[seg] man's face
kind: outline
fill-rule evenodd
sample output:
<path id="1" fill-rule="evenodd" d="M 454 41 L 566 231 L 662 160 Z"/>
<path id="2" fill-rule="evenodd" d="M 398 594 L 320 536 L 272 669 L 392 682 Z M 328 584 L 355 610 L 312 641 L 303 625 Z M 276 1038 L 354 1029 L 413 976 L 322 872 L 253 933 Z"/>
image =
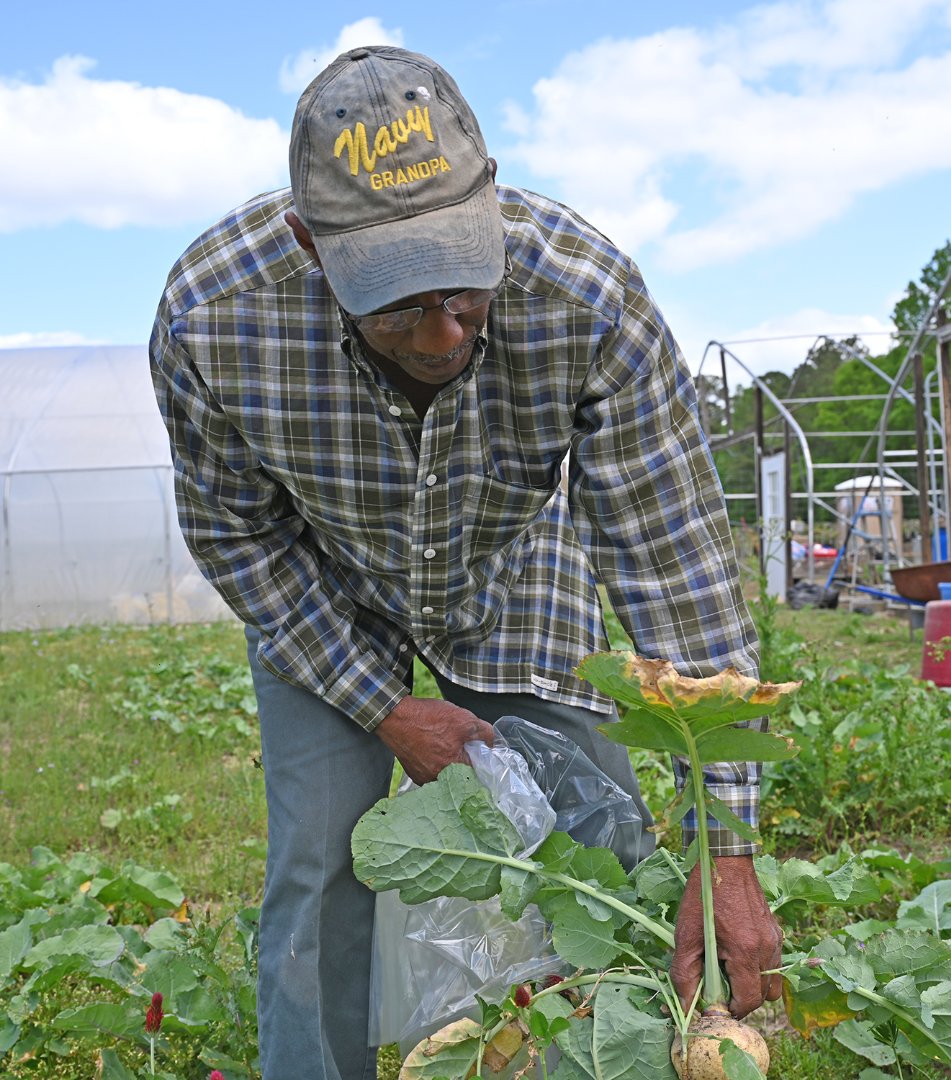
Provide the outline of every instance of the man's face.
<path id="1" fill-rule="evenodd" d="M 409 308 L 423 308 L 421 317 L 415 325 L 403 330 L 383 330 L 358 320 L 358 332 L 367 346 L 382 357 L 395 363 L 411 378 L 430 385 L 441 385 L 450 381 L 463 371 L 471 357 L 477 336 L 485 322 L 491 300 L 457 314 L 447 311 L 442 305 L 448 298 L 458 295 L 458 290 L 424 292 L 409 296 L 381 310 L 380 314 L 399 311 Z"/>

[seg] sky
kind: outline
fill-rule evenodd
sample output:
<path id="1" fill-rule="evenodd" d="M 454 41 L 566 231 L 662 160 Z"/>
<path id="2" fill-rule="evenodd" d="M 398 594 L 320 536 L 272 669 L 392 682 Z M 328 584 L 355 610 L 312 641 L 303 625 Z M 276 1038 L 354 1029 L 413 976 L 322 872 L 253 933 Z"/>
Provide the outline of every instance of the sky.
<path id="1" fill-rule="evenodd" d="M 710 341 L 725 343 L 751 372 L 794 369 L 818 336 L 860 334 L 874 355 L 888 349 L 893 305 L 951 233 L 951 0 L 783 0 L 779 2 L 596 0 L 483 0 L 481 4 L 371 5 L 277 0 L 266 6 L 228 2 L 141 4 L 36 0 L 29 4 L 4 3 L 0 65 L 0 348 L 82 343 L 145 344 L 169 267 L 195 236 L 247 197 L 287 185 L 287 143 L 296 100 L 308 81 L 344 48 L 391 43 L 432 56 L 453 75 L 478 116 L 501 183 L 529 188 L 571 205 L 635 259 L 694 371 L 716 372 Z"/>

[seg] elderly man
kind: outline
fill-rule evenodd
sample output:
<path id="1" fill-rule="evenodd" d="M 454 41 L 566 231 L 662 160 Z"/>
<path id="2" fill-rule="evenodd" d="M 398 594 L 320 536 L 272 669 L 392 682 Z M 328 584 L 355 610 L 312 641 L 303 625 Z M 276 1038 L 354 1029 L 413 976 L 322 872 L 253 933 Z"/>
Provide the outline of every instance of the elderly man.
<path id="1" fill-rule="evenodd" d="M 198 239 L 171 271 L 150 345 L 157 397 L 170 434 L 181 528 L 201 569 L 245 624 L 259 707 L 268 809 L 268 858 L 261 920 L 259 998 L 262 1067 L 266 1080 L 359 1080 L 376 1074 L 367 1026 L 373 895 L 353 879 L 348 839 L 356 819 L 386 791 L 394 757 L 419 784 L 465 757 L 467 740 L 493 741 L 493 720 L 513 713 L 570 736 L 644 808 L 625 752 L 593 731 L 613 706 L 573 673 L 583 656 L 606 646 L 598 582 L 642 655 L 670 658 L 685 674 L 707 675 L 729 664 L 755 672 L 755 636 L 740 593 L 723 499 L 697 419 L 693 389 L 678 349 L 631 260 L 571 210 L 536 194 L 499 186 L 475 117 L 450 76 L 426 57 L 389 47 L 351 49 L 317 77 L 298 102 L 290 150 L 292 188 L 251 199 Z M 716 825 L 718 929 L 737 1016 L 778 995 L 778 980 L 760 974 L 778 961 L 779 934 L 753 874 L 750 845 Z M 675 969 L 678 992 L 689 1000 L 699 981 L 703 949 L 697 883 L 692 877 L 679 915 Z M 716 792 L 746 821 L 755 818 L 758 777 L 752 766 L 726 763 L 710 769 Z M 411 691 L 415 656 L 434 673 L 444 699 L 419 699 Z M 651 836 L 638 829 L 619 854 L 629 867 L 651 850 Z"/>

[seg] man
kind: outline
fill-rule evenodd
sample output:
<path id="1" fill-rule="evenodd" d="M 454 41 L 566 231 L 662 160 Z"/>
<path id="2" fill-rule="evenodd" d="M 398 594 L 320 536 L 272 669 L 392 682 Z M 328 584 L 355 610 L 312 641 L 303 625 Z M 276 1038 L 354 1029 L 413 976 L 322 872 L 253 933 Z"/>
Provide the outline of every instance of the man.
<path id="1" fill-rule="evenodd" d="M 196 240 L 170 275 L 150 344 L 157 396 L 170 433 L 182 532 L 204 573 L 245 623 L 259 706 L 269 819 L 269 848 L 261 926 L 259 999 L 262 1063 L 265 1080 L 373 1077 L 376 1063 L 366 1035 L 373 896 L 352 878 L 348 837 L 357 818 L 386 790 L 394 756 L 419 784 L 431 780 L 474 739 L 493 742 L 492 720 L 513 713 L 568 734 L 642 805 L 625 752 L 592 730 L 613 714 L 611 704 L 572 673 L 583 656 L 606 646 L 596 585 L 599 580 L 642 655 L 670 658 L 685 674 L 708 675 L 730 663 L 749 673 L 755 669 L 755 637 L 740 594 L 723 500 L 698 422 L 692 386 L 675 344 L 630 260 L 570 210 L 542 197 L 496 185 L 477 121 L 451 78 L 426 56 L 380 47 L 350 50 L 316 78 L 299 101 L 290 148 L 292 190 L 260 195 Z M 738 1016 L 779 994 L 778 980 L 759 974 L 779 961 L 779 934 L 753 875 L 749 845 L 717 826 L 719 934 Z M 699 981 L 703 948 L 697 881 L 692 877 L 679 919 L 675 967 L 678 992 L 689 1001 Z M 711 768 L 718 794 L 747 820 L 753 818 L 758 777 L 751 766 Z M 434 672 L 445 700 L 421 700 L 410 691 L 414 655 Z M 621 855 L 629 866 L 651 849 L 643 834 Z"/>

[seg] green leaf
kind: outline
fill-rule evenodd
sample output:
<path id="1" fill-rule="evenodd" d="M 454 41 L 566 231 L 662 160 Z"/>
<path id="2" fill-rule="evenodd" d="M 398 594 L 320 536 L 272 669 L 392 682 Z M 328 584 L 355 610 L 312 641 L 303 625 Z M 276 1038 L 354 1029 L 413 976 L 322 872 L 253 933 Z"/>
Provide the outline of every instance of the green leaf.
<path id="1" fill-rule="evenodd" d="M 142 973 L 142 984 L 150 994 L 157 992 L 162 993 L 166 1001 L 167 1011 L 178 1011 L 177 999 L 179 995 L 191 990 L 199 984 L 199 979 L 193 967 L 187 960 L 177 953 L 155 949 L 145 959 L 146 970 Z"/>
<path id="2" fill-rule="evenodd" d="M 663 850 L 658 849 L 636 866 L 631 876 L 637 897 L 649 900 L 658 904 L 667 904 L 679 901 L 684 889 L 683 879 Z"/>
<path id="3" fill-rule="evenodd" d="M 55 1029 L 68 1032 L 77 1037 L 100 1037 L 105 1033 L 121 1037 L 140 1036 L 144 1031 L 145 1012 L 136 1005 L 97 1002 L 61 1011 L 52 1021 L 52 1025 Z"/>
<path id="4" fill-rule="evenodd" d="M 404 1060 L 400 1075 L 405 1080 L 438 1080 L 442 1077 L 457 1078 L 465 1076 L 478 1051 L 481 1027 L 473 1020 L 461 1020 L 437 1032 L 416 1046 Z"/>
<path id="5" fill-rule="evenodd" d="M 500 903 L 503 913 L 514 922 L 521 918 L 527 905 L 533 901 L 541 884 L 539 877 L 531 872 L 506 866 L 501 868 L 500 893 Z"/>
<path id="6" fill-rule="evenodd" d="M 746 1051 L 737 1046 L 732 1039 L 723 1038 L 718 1048 L 724 1073 L 729 1080 L 763 1080 L 764 1075 L 758 1066 L 754 1058 Z"/>
<path id="7" fill-rule="evenodd" d="M 790 741 L 780 736 L 748 728 L 736 727 L 726 727 L 712 731 L 697 738 L 697 748 L 701 765 L 723 761 L 775 761 L 788 760 L 796 756 L 799 751 Z"/>
<path id="8" fill-rule="evenodd" d="M 32 945 L 32 936 L 30 924 L 24 919 L 0 933 L 0 979 L 4 979 L 10 975 L 19 964 Z"/>
<path id="9" fill-rule="evenodd" d="M 17 1024 L 8 1016 L 0 1014 L 0 1054 L 4 1054 L 15 1046 L 19 1038 L 20 1032 L 20 1026 Z"/>
<path id="10" fill-rule="evenodd" d="M 556 910 L 545 909 L 542 914 L 552 921 L 553 946 L 560 957 L 575 967 L 600 969 L 609 966 L 624 951 L 622 945 L 615 939 L 613 922 L 597 920 L 579 903 L 575 894 L 561 896 Z"/>
<path id="11" fill-rule="evenodd" d="M 926 929 L 940 937 L 946 931 L 951 930 L 951 878 L 937 881 L 929 885 L 914 899 L 900 903 L 896 925 L 900 928 L 909 928 Z"/>
<path id="12" fill-rule="evenodd" d="M 103 1049 L 100 1054 L 101 1070 L 97 1075 L 103 1080 L 136 1080 L 136 1075 L 122 1064 L 114 1050 L 110 1049 Z"/>
<path id="13" fill-rule="evenodd" d="M 878 1040 L 873 1032 L 873 1025 L 867 1021 L 848 1020 L 838 1025 L 833 1032 L 833 1036 L 839 1043 L 855 1053 L 864 1057 L 875 1065 L 889 1065 L 895 1062 L 896 1056 L 893 1048 Z"/>
<path id="14" fill-rule="evenodd" d="M 148 927 L 144 934 L 144 938 L 153 949 L 174 951 L 182 946 L 187 939 L 188 933 L 181 923 L 170 917 L 164 917 L 157 920 Z"/>
<path id="15" fill-rule="evenodd" d="M 94 883 L 95 892 L 89 891 L 104 905 L 124 901 L 138 902 L 151 908 L 160 909 L 179 908 L 184 900 L 184 893 L 176 881 L 168 873 L 148 870 L 128 860 L 122 867 L 121 873 L 111 880 L 100 885 Z"/>
<path id="16" fill-rule="evenodd" d="M 101 967 L 112 963 L 121 956 L 125 948 L 124 940 L 114 927 L 105 925 L 92 925 L 64 930 L 62 934 L 41 940 L 31 947 L 23 959 L 22 965 L 29 970 L 45 966 L 55 957 L 79 956 L 95 967 Z"/>
<path id="17" fill-rule="evenodd" d="M 679 725 L 672 719 L 664 719 L 644 709 L 629 709 L 619 721 L 598 725 L 598 731 L 614 742 L 633 748 L 646 749 L 686 756 L 689 748 Z"/>
<path id="18" fill-rule="evenodd" d="M 481 855 L 512 857 L 522 844 L 516 829 L 495 806 L 490 795 L 467 765 L 450 765 L 442 771 L 436 781 L 392 799 L 381 800 L 359 819 L 351 837 L 355 876 L 376 891 L 399 888 L 402 901 L 411 904 L 443 895 L 482 900 L 500 891 L 500 861 L 477 857 Z"/>
<path id="19" fill-rule="evenodd" d="M 670 1059 L 671 1028 L 669 1022 L 651 1016 L 639 1010 L 632 1000 L 628 987 L 607 984 L 599 987 L 595 1000 L 592 1037 L 592 1058 L 596 1076 L 601 1080 L 665 1080 L 675 1075 Z"/>
<path id="20" fill-rule="evenodd" d="M 885 981 L 893 976 L 907 974 L 918 974 L 951 962 L 951 944 L 936 938 L 926 931 L 910 930 L 899 930 L 890 927 L 886 932 L 867 942 L 864 955 L 880 980 Z"/>
<path id="21" fill-rule="evenodd" d="M 880 895 L 877 883 L 857 859 L 853 858 L 830 874 L 825 874 L 817 865 L 795 858 L 787 860 L 778 867 L 777 880 L 779 902 L 775 910 L 779 911 L 787 904 L 800 899 L 811 903 L 859 905 L 876 901 Z"/>

